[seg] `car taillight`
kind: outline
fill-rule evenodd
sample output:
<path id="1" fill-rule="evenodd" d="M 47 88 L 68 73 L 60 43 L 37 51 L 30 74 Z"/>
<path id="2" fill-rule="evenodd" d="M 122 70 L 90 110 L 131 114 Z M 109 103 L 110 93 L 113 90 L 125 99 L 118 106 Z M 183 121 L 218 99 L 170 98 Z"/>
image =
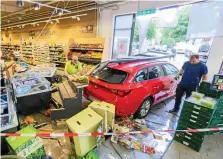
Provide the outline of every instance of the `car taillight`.
<path id="1" fill-rule="evenodd" d="M 111 90 L 111 91 L 119 96 L 123 97 L 129 94 L 130 92 L 131 94 L 131 90 Z"/>

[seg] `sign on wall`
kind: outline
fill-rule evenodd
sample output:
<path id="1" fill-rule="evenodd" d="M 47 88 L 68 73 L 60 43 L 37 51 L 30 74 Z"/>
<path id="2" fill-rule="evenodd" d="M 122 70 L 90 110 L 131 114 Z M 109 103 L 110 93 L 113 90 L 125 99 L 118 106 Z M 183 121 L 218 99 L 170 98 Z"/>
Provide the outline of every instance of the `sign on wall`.
<path id="1" fill-rule="evenodd" d="M 128 48 L 128 43 L 129 39 L 127 38 L 117 38 L 116 49 L 116 54 L 125 55 L 129 52 L 127 52 Z"/>
<path id="2" fill-rule="evenodd" d="M 39 36 L 48 36 L 57 35 L 57 32 L 56 31 L 52 29 L 50 29 L 42 31 L 41 35 Z"/>
<path id="3" fill-rule="evenodd" d="M 78 29 L 79 33 L 93 33 L 93 25 L 89 25 L 82 27 Z"/>

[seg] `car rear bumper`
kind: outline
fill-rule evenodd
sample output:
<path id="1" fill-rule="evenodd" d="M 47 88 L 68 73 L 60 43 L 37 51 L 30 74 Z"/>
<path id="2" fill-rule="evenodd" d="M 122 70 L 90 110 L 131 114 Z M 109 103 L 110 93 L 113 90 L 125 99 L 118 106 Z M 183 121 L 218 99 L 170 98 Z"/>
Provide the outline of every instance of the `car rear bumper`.
<path id="1" fill-rule="evenodd" d="M 115 105 L 115 111 L 116 116 L 128 116 L 134 114 L 136 110 L 131 109 L 135 107 L 133 104 L 135 104 L 128 101 L 130 101 L 127 96 L 125 98 L 117 96 L 115 100 L 111 100 L 106 97 L 105 95 L 101 94 L 97 94 L 93 93 L 94 91 L 90 89 L 89 90 L 86 86 L 86 88 L 84 88 L 84 92 L 83 94 L 86 99 L 93 101 L 104 101 Z"/>

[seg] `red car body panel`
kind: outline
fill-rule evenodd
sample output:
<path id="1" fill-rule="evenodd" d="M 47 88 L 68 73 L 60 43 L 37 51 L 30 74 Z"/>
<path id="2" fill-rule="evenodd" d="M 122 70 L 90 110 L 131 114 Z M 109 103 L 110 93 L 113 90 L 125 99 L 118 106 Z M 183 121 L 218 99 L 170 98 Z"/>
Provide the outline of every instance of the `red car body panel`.
<path id="1" fill-rule="evenodd" d="M 138 72 L 139 71 L 145 68 L 156 65 L 166 64 L 168 62 L 154 61 L 144 61 L 140 62 L 135 62 L 119 64 L 110 64 L 106 67 L 124 71 L 128 73 L 128 76 L 125 81 L 121 84 L 111 84 L 100 80 L 94 77 L 89 76 L 89 86 L 84 89 L 84 94 L 85 98 L 92 100 L 98 100 L 108 102 L 114 104 L 116 108 L 116 116 L 124 116 L 134 114 L 142 103 L 144 99 L 148 97 L 152 98 L 153 105 L 154 104 L 158 103 L 170 97 L 175 95 L 175 90 L 177 85 L 177 81 L 171 76 L 167 76 L 140 82 L 134 82 L 135 77 Z"/>

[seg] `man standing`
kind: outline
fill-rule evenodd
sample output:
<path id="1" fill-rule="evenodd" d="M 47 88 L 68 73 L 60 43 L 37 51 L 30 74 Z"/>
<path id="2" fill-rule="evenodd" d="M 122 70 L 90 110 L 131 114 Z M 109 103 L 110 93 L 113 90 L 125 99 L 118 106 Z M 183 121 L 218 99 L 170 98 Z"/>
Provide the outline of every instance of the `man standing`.
<path id="1" fill-rule="evenodd" d="M 176 78 L 179 78 L 180 75 L 182 75 L 182 78 L 176 90 L 176 96 L 175 105 L 173 109 L 169 111 L 170 113 L 174 112 L 178 112 L 180 108 L 181 100 L 185 92 L 186 94 L 186 98 L 190 97 L 193 91 L 197 90 L 196 89 L 199 85 L 201 79 L 203 80 L 207 80 L 207 75 L 208 71 L 207 66 L 203 63 L 199 61 L 199 55 L 195 54 L 194 54 L 190 56 L 190 60 L 184 63 L 184 64 L 178 75 L 177 74 Z"/>
<path id="2" fill-rule="evenodd" d="M 80 73 L 82 69 L 82 65 L 81 64 L 78 60 L 78 57 L 73 54 L 72 57 L 72 59 L 67 62 L 65 66 L 65 73 L 67 76 L 70 75 L 76 74 Z"/>

